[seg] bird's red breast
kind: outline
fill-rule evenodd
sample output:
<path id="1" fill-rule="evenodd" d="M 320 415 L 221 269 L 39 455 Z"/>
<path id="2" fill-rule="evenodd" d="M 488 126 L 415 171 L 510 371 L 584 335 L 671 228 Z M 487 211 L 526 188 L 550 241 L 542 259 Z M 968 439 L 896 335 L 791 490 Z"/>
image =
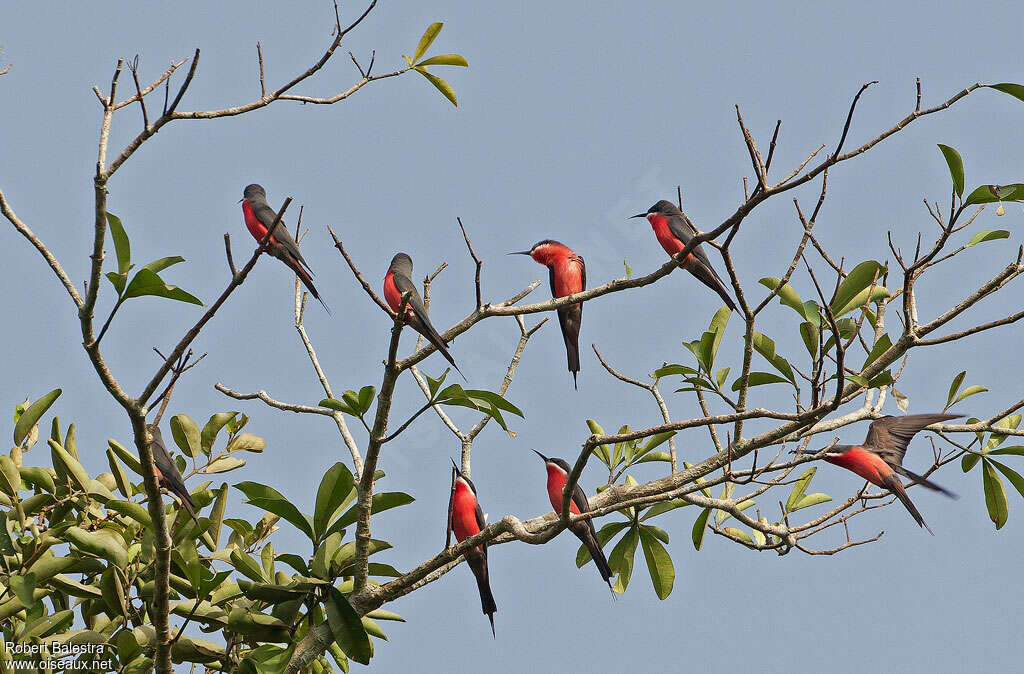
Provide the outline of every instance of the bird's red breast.
<path id="1" fill-rule="evenodd" d="M 568 475 L 558 466 L 551 463 L 547 463 L 547 489 L 550 502 L 555 512 L 561 514 L 561 508 L 563 495 L 563 491 L 568 481 Z M 573 514 L 580 514 L 579 509 L 575 502 L 570 499 L 570 512 Z"/>
<path id="2" fill-rule="evenodd" d="M 884 479 L 893 473 L 892 468 L 887 464 L 876 454 L 861 447 L 854 447 L 839 456 L 825 456 L 826 461 L 849 470 L 877 486 L 881 486 Z"/>
<path id="3" fill-rule="evenodd" d="M 580 259 L 572 249 L 560 243 L 550 242 L 536 246 L 531 252 L 531 257 L 537 262 L 548 267 L 552 270 L 553 284 L 553 293 L 556 298 L 583 291 L 582 274 L 583 269 Z"/>
<path id="4" fill-rule="evenodd" d="M 397 312 L 401 305 L 402 295 L 395 284 L 393 272 L 389 270 L 386 275 L 384 282 L 384 291 L 385 299 L 393 311 Z"/>
<path id="5" fill-rule="evenodd" d="M 477 533 L 481 530 L 476 518 L 477 499 L 471 490 L 461 479 L 456 482 L 456 491 L 453 503 L 453 514 L 452 525 L 456 538 L 460 542 Z"/>
<path id="6" fill-rule="evenodd" d="M 261 241 L 267 232 L 267 228 L 257 217 L 249 203 L 243 200 L 242 205 L 244 219 L 247 229 L 257 242 Z M 275 238 L 271 235 L 269 243 L 276 244 Z M 280 228 L 282 225 L 278 225 Z"/>
<path id="7" fill-rule="evenodd" d="M 670 230 L 668 217 L 657 213 L 652 213 L 647 216 L 658 241 L 666 252 L 671 256 L 673 256 L 685 248 L 685 243 L 676 237 Z M 689 264 L 692 260 L 692 252 L 684 259 L 684 264 Z"/>

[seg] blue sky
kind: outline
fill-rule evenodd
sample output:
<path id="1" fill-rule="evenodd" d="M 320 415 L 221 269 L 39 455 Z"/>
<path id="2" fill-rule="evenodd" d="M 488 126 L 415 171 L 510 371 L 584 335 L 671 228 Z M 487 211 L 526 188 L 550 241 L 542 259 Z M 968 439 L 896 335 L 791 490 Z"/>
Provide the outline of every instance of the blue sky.
<path id="1" fill-rule="evenodd" d="M 445 260 L 450 266 L 435 282 L 432 315 L 438 327 L 450 325 L 473 309 L 472 271 L 455 218 L 460 215 L 483 258 L 485 298 L 501 300 L 547 272 L 525 258 L 503 256 L 546 237 L 562 240 L 586 257 L 591 286 L 623 274 L 623 260 L 642 274 L 665 259 L 646 222 L 626 219 L 682 186 L 685 211 L 705 230 L 735 211 L 750 164 L 736 125 L 734 103 L 764 148 L 778 118 L 784 120 L 774 166 L 787 171 L 817 145 L 836 143 L 852 97 L 865 81 L 880 80 L 861 100 L 848 143 L 861 143 L 912 110 L 917 75 L 928 106 L 975 82 L 1024 81 L 1015 8 L 1010 3 L 791 3 L 502 3 L 384 1 L 343 46 L 364 60 L 376 48 L 378 73 L 400 67 L 429 22 L 446 22 L 432 51 L 463 53 L 471 67 L 444 72 L 460 98 L 455 109 L 416 74 L 373 84 L 338 106 L 314 107 L 283 102 L 244 117 L 169 125 L 142 149 L 110 184 L 109 208 L 126 222 L 138 260 L 180 253 L 189 261 L 165 273 L 168 280 L 211 302 L 228 281 L 221 234 L 231 231 L 238 260 L 249 247 L 237 201 L 246 183 L 261 182 L 274 206 L 290 195 L 313 231 L 302 245 L 333 316 L 311 305 L 306 323 L 336 390 L 378 383 L 390 322 L 357 287 L 325 231 L 331 224 L 376 288 L 395 250 L 410 252 L 419 278 Z M 1010 491 L 1010 522 L 996 534 L 986 516 L 979 477 L 950 466 L 936 480 L 963 495 L 955 502 L 915 489 L 913 496 L 937 536 L 929 537 L 897 506 L 870 513 L 851 526 L 860 538 L 887 531 L 879 543 L 825 558 L 750 553 L 714 536 L 698 554 L 689 542 L 694 507 L 664 516 L 678 577 L 670 599 L 658 602 L 639 560 L 630 591 L 613 603 L 591 568 L 575 570 L 576 541 L 567 535 L 542 548 L 513 544 L 491 550 L 498 639 L 492 641 L 468 569 L 462 568 L 391 606 L 409 621 L 392 625 L 373 662 L 382 671 L 437 671 L 470 661 L 487 671 L 701 668 L 764 671 L 957 671 L 1009 667 L 1023 656 L 1014 621 L 1021 541 L 1020 497 Z M 92 175 L 101 112 L 90 87 L 107 88 L 116 58 L 139 55 L 144 81 L 202 46 L 200 69 L 182 109 L 224 107 L 258 97 L 255 42 L 261 40 L 270 87 L 311 65 L 329 41 L 333 13 L 327 2 L 261 7 L 239 2 L 146 7 L 124 2 L 98 6 L 19 3 L 6 8 L 0 40 L 12 71 L 0 79 L 3 155 L 0 184 L 20 216 L 50 245 L 75 280 L 85 278 L 91 241 Z M 679 342 L 700 336 L 718 305 L 717 297 L 678 273 L 651 287 L 594 301 L 584 311 L 580 392 L 573 392 L 554 320 L 532 339 L 508 397 L 527 412 L 515 440 L 490 427 L 477 440 L 472 473 L 489 516 L 533 516 L 548 511 L 542 466 L 529 450 L 574 457 L 593 417 L 606 427 L 654 425 L 659 416 L 647 397 L 604 374 L 588 346 L 594 342 L 615 367 L 636 377 L 687 357 Z M 229 479 L 269 482 L 309 511 L 320 474 L 346 454 L 330 424 L 227 399 L 212 389 L 216 381 L 243 392 L 263 388 L 279 399 L 313 404 L 323 397 L 291 323 L 292 280 L 282 265 L 265 259 L 196 344 L 209 357 L 180 383 L 170 411 L 204 419 L 215 411 L 242 409 L 269 447 Z M 884 232 L 905 249 L 936 231 L 920 200 L 948 199 L 948 173 L 935 143 L 951 144 L 964 154 L 968 184 L 1019 182 L 1022 103 L 993 91 L 980 91 L 942 115 L 929 117 L 834 172 L 816 232 L 848 261 L 890 258 Z M 103 472 L 105 439 L 130 437 L 124 414 L 104 393 L 80 347 L 74 308 L 46 266 L 8 225 L 0 247 L 5 283 L 1 411 L 60 385 L 65 391 L 55 410 L 78 427 L 79 451 L 92 471 Z M 405 569 L 434 554 L 442 547 L 449 460 L 459 445 L 435 417 L 425 416 L 382 457 L 386 489 L 409 491 L 417 503 L 379 517 L 379 535 L 398 544 L 382 559 Z M 981 416 L 1021 397 L 1016 326 L 912 357 L 899 386 L 917 413 L 939 410 L 956 371 L 991 389 L 962 407 Z M 103 344 L 114 370 L 128 389 L 137 392 L 157 364 L 151 346 L 169 347 L 200 310 L 149 299 L 125 307 Z M 801 231 L 788 195 L 757 209 L 733 246 L 744 284 L 756 296 L 758 278 L 781 275 Z M 1010 229 L 1012 240 L 978 247 L 922 286 L 921 317 L 934 315 L 1005 265 L 1020 239 L 1021 209 L 1013 205 L 998 221 L 990 208 L 973 227 Z M 491 319 L 454 342 L 453 353 L 475 387 L 497 388 L 519 333 L 512 319 Z M 355 68 L 342 53 L 301 92 L 329 96 L 356 81 Z M 786 355 L 802 353 L 788 309 L 776 308 L 764 325 Z M 862 486 L 853 476 L 822 465 L 813 487 L 842 498 Z M 1016 286 L 980 305 L 961 327 L 1020 308 Z M 115 120 L 111 148 L 121 147 L 141 126 L 138 109 L 125 109 Z M 680 434 L 680 456 L 693 460 L 710 454 L 706 434 Z M 395 404 L 399 414 L 419 407 L 421 397 L 411 380 L 402 379 Z M 720 356 L 738 367 L 742 332 L 734 318 Z M 694 400 L 665 387 L 675 419 L 698 414 Z M 928 443 L 915 442 L 907 465 L 925 466 Z M 757 404 L 787 405 L 766 388 L 754 395 Z M 284 524 L 275 547 L 302 544 Z M 867 428 L 844 429 L 843 442 L 859 442 Z M 793 193 L 810 208 L 817 185 Z M 592 466 L 582 481 L 591 491 L 602 475 Z M 806 276 L 793 282 L 806 299 L 814 293 Z M 444 363 L 432 356 L 423 367 L 436 375 Z"/>

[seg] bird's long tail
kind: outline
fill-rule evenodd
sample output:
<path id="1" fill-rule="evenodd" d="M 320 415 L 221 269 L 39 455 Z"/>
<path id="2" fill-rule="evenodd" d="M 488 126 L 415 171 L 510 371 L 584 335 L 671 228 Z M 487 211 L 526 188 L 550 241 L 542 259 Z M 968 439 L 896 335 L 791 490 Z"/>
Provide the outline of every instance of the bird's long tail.
<path id="1" fill-rule="evenodd" d="M 481 600 L 482 612 L 488 616 L 492 631 L 492 637 L 496 637 L 494 622 L 494 613 L 497 612 L 497 607 L 490 588 L 486 555 L 479 552 L 475 554 L 467 554 L 466 559 L 476 579 Z"/>
<path id="2" fill-rule="evenodd" d="M 956 499 L 960 498 L 957 494 L 935 483 L 900 466 L 894 468 L 895 470 L 902 475 L 915 483 L 934 491 L 938 492 L 950 498 Z"/>
<path id="3" fill-rule="evenodd" d="M 289 256 L 282 259 L 286 264 L 296 275 L 313 296 L 314 298 L 318 300 L 327 312 L 331 313 L 329 308 L 321 297 L 312 280 L 311 273 L 292 257 Z"/>
<path id="4" fill-rule="evenodd" d="M 413 319 L 409 323 L 428 340 L 459 373 L 465 381 L 469 381 L 461 371 L 451 355 L 446 344 L 438 332 L 429 323 L 425 324 L 421 321 L 417 319 Z"/>
<path id="5" fill-rule="evenodd" d="M 736 306 L 734 301 L 716 272 L 695 258 L 691 261 L 686 267 L 695 277 L 718 294 L 730 310 L 735 310 Z"/>
<path id="6" fill-rule="evenodd" d="M 199 527 L 199 521 L 194 510 L 194 503 L 188 491 L 184 486 L 173 483 L 168 483 L 169 490 L 176 496 L 181 504 L 187 511 L 195 522 Z"/>
<path id="7" fill-rule="evenodd" d="M 596 537 L 595 533 L 587 523 L 578 523 L 584 526 L 577 525 L 573 529 L 573 533 L 581 540 L 588 550 L 602 578 L 608 585 L 611 590 L 612 584 L 611 579 L 613 574 L 602 549 Z"/>
<path id="8" fill-rule="evenodd" d="M 574 388 L 578 391 L 577 375 L 580 370 L 580 362 L 578 342 L 581 321 L 582 305 L 572 305 L 557 310 L 566 350 L 568 370 L 572 373 L 574 380 Z"/>
<path id="9" fill-rule="evenodd" d="M 890 479 L 886 480 L 882 485 L 898 498 L 919 525 L 927 530 L 930 534 L 935 535 L 925 522 L 922 516 L 909 497 L 899 479 L 896 475 L 892 475 Z"/>

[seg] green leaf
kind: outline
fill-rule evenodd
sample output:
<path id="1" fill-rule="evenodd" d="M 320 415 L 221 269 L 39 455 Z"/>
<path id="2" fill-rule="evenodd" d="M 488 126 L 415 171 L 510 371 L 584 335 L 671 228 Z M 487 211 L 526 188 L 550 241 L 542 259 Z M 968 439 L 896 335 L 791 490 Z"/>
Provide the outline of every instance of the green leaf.
<path id="1" fill-rule="evenodd" d="M 670 595 L 674 584 L 675 571 L 670 555 L 661 543 L 646 527 L 641 527 L 640 532 L 640 539 L 644 555 L 655 591 L 659 599 L 664 600 Z"/>
<path id="2" fill-rule="evenodd" d="M 716 313 L 711 320 L 708 331 L 714 335 L 711 350 L 711 357 L 709 363 L 713 364 L 729 320 L 732 314 L 731 310 L 727 306 L 723 305 Z"/>
<path id="3" fill-rule="evenodd" d="M 976 454 L 969 454 L 964 455 L 961 460 L 961 464 L 962 472 L 966 473 L 973 469 L 980 459 L 980 455 Z"/>
<path id="4" fill-rule="evenodd" d="M 644 515 L 639 520 L 642 522 L 675 509 L 689 505 L 690 504 L 679 497 L 670 501 L 658 503 L 647 509 Z"/>
<path id="5" fill-rule="evenodd" d="M 631 577 L 637 545 L 639 541 L 637 528 L 631 527 L 613 549 L 608 558 L 610 568 L 619 575 L 613 586 L 613 591 L 618 594 L 623 594 L 628 586 Z"/>
<path id="6" fill-rule="evenodd" d="M 375 514 L 411 503 L 415 500 L 412 496 L 402 492 L 381 492 L 373 495 L 371 509 L 371 514 Z M 345 527 L 355 523 L 358 518 L 358 505 L 355 505 L 344 513 L 332 527 L 333 528 Z"/>
<path id="7" fill-rule="evenodd" d="M 995 466 L 1011 483 L 1024 498 L 1024 477 L 1004 464 L 1000 462 L 992 460 L 986 460 Z"/>
<path id="8" fill-rule="evenodd" d="M 803 499 L 804 493 L 809 485 L 815 474 L 817 469 L 816 467 L 811 467 L 802 474 L 796 482 L 786 502 L 786 512 L 792 512 L 797 504 Z"/>
<path id="9" fill-rule="evenodd" d="M 115 288 L 119 297 L 123 294 L 127 281 L 127 274 L 120 274 L 113 272 L 107 272 L 105 276 Z"/>
<path id="10" fill-rule="evenodd" d="M 331 398 L 326 398 L 321 400 L 318 404 L 320 407 L 324 407 L 345 413 L 357 417 L 359 416 L 358 410 L 353 408 L 347 401 Z"/>
<path id="11" fill-rule="evenodd" d="M 944 157 L 949 168 L 953 184 L 954 190 L 958 196 L 962 197 L 964 189 L 964 170 L 962 158 L 957 150 L 947 145 L 937 144 Z"/>
<path id="12" fill-rule="evenodd" d="M 779 291 L 777 295 L 782 305 L 791 307 L 799 314 L 803 317 L 806 317 L 804 304 L 800 297 L 792 287 L 787 282 Z M 760 279 L 759 283 L 771 290 L 775 290 L 781 282 L 781 279 L 770 277 Z"/>
<path id="13" fill-rule="evenodd" d="M 142 268 L 135 275 L 129 283 L 123 294 L 124 299 L 146 296 L 155 296 L 193 304 L 203 306 L 203 302 L 196 297 L 176 286 L 166 284 L 158 274 L 146 268 Z"/>
<path id="14" fill-rule="evenodd" d="M 266 448 L 266 441 L 261 437 L 251 433 L 240 433 L 230 440 L 226 448 L 227 452 L 231 453 L 239 451 L 245 451 L 255 453 L 260 453 Z"/>
<path id="15" fill-rule="evenodd" d="M 749 372 L 748 383 L 750 387 L 774 383 L 791 383 L 787 379 L 773 373 L 761 372 Z M 739 391 L 741 387 L 742 378 L 738 378 L 731 386 L 732 391 Z"/>
<path id="16" fill-rule="evenodd" d="M 435 22 L 428 26 L 421 38 L 419 42 L 412 58 L 412 62 L 417 62 L 423 56 L 442 29 L 444 24 L 441 22 Z"/>
<path id="17" fill-rule="evenodd" d="M 171 432 L 176 445 L 187 455 L 194 458 L 202 451 L 202 442 L 199 427 L 188 415 L 180 414 L 172 417 L 170 421 Z"/>
<path id="18" fill-rule="evenodd" d="M 247 481 L 233 485 L 248 497 L 248 503 L 262 509 L 277 515 L 289 522 L 305 534 L 313 541 L 318 540 L 314 534 L 312 521 L 310 517 L 302 513 L 282 495 L 271 487 L 254 482 Z"/>
<path id="19" fill-rule="evenodd" d="M 432 57 L 418 63 L 417 66 L 423 66 L 440 65 L 453 66 L 468 67 L 468 62 L 464 57 L 458 54 L 445 54 Z"/>
<path id="20" fill-rule="evenodd" d="M 753 545 L 753 541 L 749 534 L 744 531 L 734 527 L 725 527 L 722 531 L 733 537 Z"/>
<path id="21" fill-rule="evenodd" d="M 819 338 L 819 330 L 811 322 L 802 322 L 799 329 L 801 337 L 808 352 L 812 359 L 817 357 Z"/>
<path id="22" fill-rule="evenodd" d="M 122 536 L 109 529 L 101 529 L 94 531 L 88 531 L 76 526 L 70 526 L 62 532 L 61 536 L 83 552 L 105 559 L 112 565 L 122 568 L 127 564 L 127 553 Z"/>
<path id="23" fill-rule="evenodd" d="M 266 583 L 270 579 L 267 579 L 260 565 L 249 555 L 237 548 L 231 550 L 230 557 L 231 564 L 241 573 L 248 578 L 259 583 Z"/>
<path id="24" fill-rule="evenodd" d="M 868 302 L 867 293 L 873 281 L 877 284 L 871 301 L 879 299 L 879 291 L 884 291 L 884 297 L 890 296 L 889 291 L 882 288 L 879 284 L 886 271 L 886 267 L 876 261 L 870 260 L 858 264 L 847 276 L 840 285 L 831 304 L 831 308 L 834 316 L 839 317 L 863 305 Z"/>
<path id="25" fill-rule="evenodd" d="M 314 542 L 319 541 L 330 524 L 330 519 L 339 508 L 353 488 L 354 480 L 352 473 L 343 463 L 337 462 L 325 473 L 317 492 L 313 518 Z"/>
<path id="26" fill-rule="evenodd" d="M 998 531 L 1006 523 L 1008 515 L 1008 506 L 1004 487 L 996 471 L 992 466 L 992 462 L 986 459 L 983 463 L 983 482 L 986 505 L 990 518 Z"/>
<path id="27" fill-rule="evenodd" d="M 822 493 L 813 493 L 804 495 L 794 503 L 793 507 L 789 509 L 789 512 L 794 512 L 798 510 L 831 501 L 831 497 L 829 495 Z"/>
<path id="28" fill-rule="evenodd" d="M 369 663 L 372 654 L 372 650 L 366 630 L 359 616 L 339 590 L 333 586 L 328 589 L 328 596 L 326 604 L 329 626 L 337 644 L 348 658 L 365 665 Z"/>
<path id="29" fill-rule="evenodd" d="M 788 381 L 795 384 L 795 380 L 793 372 L 789 362 L 783 357 L 777 354 L 775 342 L 770 338 L 758 332 L 754 332 L 752 336 L 752 344 L 754 349 L 773 365 Z"/>
<path id="30" fill-rule="evenodd" d="M 201 432 L 201 449 L 208 456 L 211 452 L 212 448 L 217 436 L 223 427 L 239 413 L 237 412 L 222 412 L 211 416 Z"/>
<path id="31" fill-rule="evenodd" d="M 15 596 L 22 605 L 27 608 L 32 606 L 35 602 L 33 596 L 36 586 L 36 577 L 34 573 L 29 572 L 22 575 L 11 575 L 8 579 L 9 585 Z"/>
<path id="32" fill-rule="evenodd" d="M 422 75 L 450 101 L 453 105 L 457 107 L 457 98 L 451 86 L 445 80 L 434 75 L 418 67 L 413 68 Z"/>
<path id="33" fill-rule="evenodd" d="M 711 513 L 711 508 L 704 508 L 694 523 L 691 534 L 693 545 L 698 552 L 701 548 L 704 540 L 708 518 Z"/>
<path id="34" fill-rule="evenodd" d="M 1024 85 L 1009 83 L 998 83 L 1000 84 L 986 85 L 989 87 L 1010 95 L 1020 100 L 1024 101 Z"/>
<path id="35" fill-rule="evenodd" d="M 245 460 L 229 456 L 221 456 L 210 463 L 200 471 L 204 474 L 218 474 L 231 471 L 241 467 L 246 464 Z"/>
<path id="36" fill-rule="evenodd" d="M 130 254 L 130 242 L 122 223 L 120 219 L 114 214 L 107 212 L 106 217 L 114 244 L 118 265 L 118 273 L 125 274 L 131 269 Z"/>
<path id="37" fill-rule="evenodd" d="M 1003 447 L 987 453 L 990 455 L 1009 455 L 1024 456 L 1024 446 L 1007 446 L 1009 447 Z"/>
<path id="38" fill-rule="evenodd" d="M 1017 202 L 1024 199 L 1024 184 L 1016 183 L 1018 184 L 1000 185 L 989 184 L 987 185 L 982 185 L 972 191 L 964 202 L 964 206 L 1005 201 Z"/>
<path id="39" fill-rule="evenodd" d="M 14 444 L 19 447 L 42 416 L 52 405 L 61 394 L 62 390 L 58 388 L 46 394 L 38 399 L 30 405 L 25 410 L 18 418 L 14 430 Z"/>
<path id="40" fill-rule="evenodd" d="M 186 259 L 180 256 L 170 256 L 155 260 L 143 266 L 143 268 L 148 269 L 153 272 L 158 273 L 165 269 L 182 262 Z"/>
<path id="41" fill-rule="evenodd" d="M 870 353 L 864 363 L 861 369 L 865 369 L 893 345 L 887 333 L 883 333 L 881 337 L 876 340 Z"/>
<path id="42" fill-rule="evenodd" d="M 80 490 L 87 492 L 93 491 L 93 481 L 88 474 L 80 462 L 68 453 L 62 446 L 50 439 L 48 441 L 51 451 L 51 457 L 55 470 L 59 467 L 63 469 L 63 471 Z"/>
<path id="43" fill-rule="evenodd" d="M 1010 234 L 1007 230 L 982 230 L 975 234 L 965 246 L 970 247 L 980 243 L 995 240 L 1008 238 Z"/>
<path id="44" fill-rule="evenodd" d="M 632 276 L 633 270 L 628 263 L 624 259 L 623 263 L 625 268 L 625 277 L 629 280 Z"/>
<path id="45" fill-rule="evenodd" d="M 962 371 L 954 377 L 949 388 L 947 403 L 944 409 L 948 409 L 953 403 L 954 397 L 962 384 L 967 372 L 966 370 Z"/>
<path id="46" fill-rule="evenodd" d="M 600 546 L 604 548 L 611 539 L 624 529 L 632 524 L 627 521 L 617 521 L 606 524 L 596 532 L 596 537 Z M 585 545 L 580 545 L 576 557 L 576 564 L 579 569 L 586 565 L 593 558 Z"/>
<path id="47" fill-rule="evenodd" d="M 360 389 L 357 397 L 359 409 L 364 415 L 368 411 L 372 403 L 376 390 L 374 386 L 365 386 Z"/>
<path id="48" fill-rule="evenodd" d="M 22 478 L 19 469 L 10 456 L 4 454 L 0 454 L 0 491 L 16 499 L 22 484 Z"/>
<path id="49" fill-rule="evenodd" d="M 986 387 L 978 385 L 972 385 L 963 390 L 952 403 L 954 405 L 959 402 L 968 397 L 976 394 L 989 391 Z"/>
<path id="50" fill-rule="evenodd" d="M 700 374 L 699 371 L 687 366 L 676 364 L 662 366 L 654 372 L 654 376 L 658 378 L 673 375 L 681 375 L 685 376 L 690 375 L 696 375 Z"/>

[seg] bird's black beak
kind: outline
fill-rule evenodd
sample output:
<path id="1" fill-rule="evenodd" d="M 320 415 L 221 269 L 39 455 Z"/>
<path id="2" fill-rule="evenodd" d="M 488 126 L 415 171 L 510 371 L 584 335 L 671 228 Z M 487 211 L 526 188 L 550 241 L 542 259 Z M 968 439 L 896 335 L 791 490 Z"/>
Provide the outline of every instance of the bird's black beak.
<path id="1" fill-rule="evenodd" d="M 632 216 L 631 215 L 629 219 L 640 218 L 646 218 L 647 214 L 648 213 L 641 213 Z"/>
<path id="2" fill-rule="evenodd" d="M 548 460 L 548 458 L 546 457 L 538 451 L 534 449 L 532 449 L 546 464 Z"/>
<path id="3" fill-rule="evenodd" d="M 240 202 L 244 201 L 244 196 L 243 198 L 238 200 L 239 201 L 235 203 L 242 203 Z"/>
<path id="4" fill-rule="evenodd" d="M 508 255 L 512 255 L 514 254 L 530 256 L 532 255 L 532 251 L 526 250 L 528 251 L 520 251 L 510 252 L 506 254 Z"/>
<path id="5" fill-rule="evenodd" d="M 458 466 L 454 460 L 450 458 L 450 459 L 455 470 L 458 476 L 462 477 L 462 473 Z"/>

